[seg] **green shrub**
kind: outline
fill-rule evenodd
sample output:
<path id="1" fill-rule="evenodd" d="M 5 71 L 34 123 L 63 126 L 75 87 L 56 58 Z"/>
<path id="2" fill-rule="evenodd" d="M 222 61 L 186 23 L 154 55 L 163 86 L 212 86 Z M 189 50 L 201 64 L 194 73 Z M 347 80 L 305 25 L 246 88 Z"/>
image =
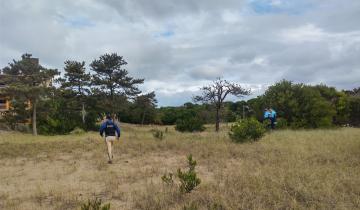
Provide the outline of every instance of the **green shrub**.
<path id="1" fill-rule="evenodd" d="M 102 205 L 102 200 L 97 198 L 93 199 L 95 200 L 89 200 L 81 206 L 81 210 L 110 210 L 110 203 Z"/>
<path id="2" fill-rule="evenodd" d="M 188 132 L 201 131 L 205 130 L 204 124 L 202 120 L 196 117 L 191 117 L 189 118 L 177 120 L 175 129 L 178 131 L 183 132 Z"/>
<path id="3" fill-rule="evenodd" d="M 197 176 L 195 169 L 197 163 L 196 161 L 192 159 L 192 155 L 191 154 L 187 157 L 188 161 L 188 171 L 183 172 L 180 168 L 178 169 L 177 174 L 178 179 L 179 177 L 180 183 L 180 187 L 179 185 L 180 192 L 185 193 L 189 193 L 198 186 L 201 182 L 201 181 Z"/>
<path id="4" fill-rule="evenodd" d="M 269 119 L 264 119 L 262 122 L 262 126 L 266 129 L 271 129 L 271 120 Z"/>
<path id="5" fill-rule="evenodd" d="M 251 141 L 255 141 L 259 139 L 265 134 L 266 130 L 263 125 L 255 119 L 254 118 L 251 118 L 247 119 L 238 121 L 231 126 L 231 129 L 229 133 L 231 139 L 235 142 L 239 143 Z"/>
<path id="6" fill-rule="evenodd" d="M 280 129 L 286 129 L 288 127 L 288 123 L 287 123 L 286 119 L 282 118 L 277 118 L 275 128 Z"/>
<path id="7" fill-rule="evenodd" d="M 201 182 L 200 178 L 198 178 L 195 169 L 197 162 L 193 159 L 191 154 L 187 157 L 188 163 L 188 169 L 187 171 L 183 171 L 179 168 L 176 175 L 179 180 L 180 184 L 178 185 L 179 187 L 179 191 L 182 193 L 189 193 L 197 187 Z M 173 173 L 166 173 L 168 174 L 164 174 L 161 178 L 164 183 L 168 185 L 173 186 L 174 184 L 174 179 Z"/>

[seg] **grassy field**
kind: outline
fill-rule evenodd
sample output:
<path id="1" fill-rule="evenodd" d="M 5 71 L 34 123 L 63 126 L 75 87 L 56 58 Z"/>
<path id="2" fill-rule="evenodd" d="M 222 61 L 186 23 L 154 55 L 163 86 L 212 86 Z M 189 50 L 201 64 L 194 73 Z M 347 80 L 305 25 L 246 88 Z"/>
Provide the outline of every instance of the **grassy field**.
<path id="1" fill-rule="evenodd" d="M 141 127 L 123 124 L 123 134 L 120 141 L 115 144 L 114 165 L 107 164 L 105 144 L 96 132 L 79 135 L 51 136 L 35 136 L 5 132 L 0 132 L 0 209 L 60 209 L 80 209 L 80 205 L 89 199 L 100 198 L 106 203 L 111 203 L 111 209 L 250 209 L 360 209 L 360 129 L 350 128 L 331 130 L 289 131 L 291 130 L 277 131 L 268 134 L 257 143 L 237 144 L 231 142 L 227 134 L 228 127 L 224 126 L 219 134 L 208 129 L 206 132 L 182 134 L 169 127 L 163 140 L 154 139 L 151 131 L 154 127 Z M 181 194 L 177 187 L 164 184 L 161 179 L 162 174 L 186 167 L 186 157 L 190 153 L 198 163 L 196 170 L 202 182 L 197 189 L 188 194 Z M 158 128 L 165 131 L 165 127 Z"/>

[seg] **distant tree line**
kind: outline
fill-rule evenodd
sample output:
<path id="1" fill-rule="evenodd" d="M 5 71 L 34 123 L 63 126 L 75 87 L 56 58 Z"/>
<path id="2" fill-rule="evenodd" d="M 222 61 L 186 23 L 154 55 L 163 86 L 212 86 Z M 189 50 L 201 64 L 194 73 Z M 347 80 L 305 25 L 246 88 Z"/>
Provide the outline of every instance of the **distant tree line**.
<path id="1" fill-rule="evenodd" d="M 86 70 L 86 65 L 84 61 L 75 61 L 71 60 L 65 61 L 64 75 L 60 75 L 59 71 L 55 69 L 48 69 L 39 64 L 37 59 L 35 59 L 29 54 L 24 54 L 21 60 L 15 60 L 1 70 L 0 84 L 4 84 L 0 90 L 0 94 L 6 97 L 10 100 L 11 106 L 10 110 L 3 112 L 2 120 L 13 129 L 19 124 L 24 124 L 30 119 L 33 134 L 37 135 L 38 131 L 43 134 L 61 134 L 70 132 L 76 127 L 88 130 L 98 129 L 96 123 L 100 121 L 105 112 L 111 113 L 115 116 L 121 117 L 121 121 L 146 124 L 154 121 L 156 101 L 154 92 L 144 94 L 140 91 L 138 86 L 144 83 L 144 79 L 138 79 L 131 77 L 125 67 L 127 63 L 122 56 L 113 53 L 111 54 L 104 54 L 90 63 L 90 69 Z"/>
<path id="2" fill-rule="evenodd" d="M 269 87 L 264 94 L 255 98 L 245 101 L 230 102 L 226 101 L 226 95 L 245 96 L 251 92 L 238 85 L 219 78 L 210 85 L 201 88 L 202 94 L 194 97 L 194 103 L 189 102 L 177 107 L 158 107 L 155 92 L 142 93 L 138 86 L 144 83 L 144 79 L 133 78 L 124 67 L 128 64 L 122 56 L 113 53 L 103 55 L 91 62 L 88 69 L 84 61 L 68 60 L 64 62 L 63 76 L 57 69 L 48 69 L 39 64 L 30 54 L 24 54 L 21 60 L 15 60 L 1 70 L 0 84 L 7 84 L 0 89 L 0 95 L 5 96 L 11 101 L 11 108 L 2 114 L 1 121 L 14 129 L 20 124 L 29 123 L 32 128 L 33 134 L 61 134 L 68 133 L 77 127 L 86 130 L 97 130 L 98 124 L 106 111 L 118 117 L 121 122 L 137 124 L 145 124 L 178 125 L 179 130 L 186 129 L 186 125 L 195 130 L 203 130 L 203 124 L 215 124 L 218 131 L 220 122 L 226 123 L 234 122 L 238 119 L 252 117 L 262 121 L 264 108 L 271 107 L 276 110 L 281 127 L 296 128 L 321 128 L 346 125 L 360 126 L 360 88 L 344 91 L 340 91 L 322 84 L 318 85 L 297 84 L 286 80 L 281 81 Z"/>
<path id="3" fill-rule="evenodd" d="M 346 91 L 338 91 L 333 87 L 329 87 L 323 84 L 317 85 L 313 85 L 297 84 L 287 80 L 283 80 L 267 88 L 264 94 L 247 101 L 225 102 L 221 104 L 220 114 L 222 123 L 234 122 L 238 119 L 252 117 L 263 122 L 264 109 L 271 107 L 277 111 L 279 127 L 295 128 L 324 128 L 336 126 L 360 126 L 360 88 Z M 157 113 L 161 123 L 168 125 L 175 124 L 179 120 L 189 115 L 193 116 L 205 123 L 214 123 L 218 117 L 216 115 L 216 106 L 209 104 L 199 104 L 187 103 L 179 107 L 162 107 L 157 109 Z"/>

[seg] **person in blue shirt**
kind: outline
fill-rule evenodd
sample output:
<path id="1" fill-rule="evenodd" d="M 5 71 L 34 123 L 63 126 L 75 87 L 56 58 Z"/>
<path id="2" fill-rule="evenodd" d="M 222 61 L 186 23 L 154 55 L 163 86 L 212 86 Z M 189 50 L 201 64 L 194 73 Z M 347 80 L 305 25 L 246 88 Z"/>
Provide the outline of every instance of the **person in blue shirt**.
<path id="1" fill-rule="evenodd" d="M 115 139 L 119 140 L 120 136 L 120 129 L 113 120 L 110 114 L 106 114 L 106 118 L 104 122 L 101 125 L 100 130 L 100 134 L 103 138 L 104 137 L 106 145 L 107 145 L 108 153 L 109 160 L 108 161 L 109 164 L 112 164 L 113 157 L 113 153 L 112 149 L 113 143 L 115 140 Z"/>
<path id="2" fill-rule="evenodd" d="M 264 120 L 269 119 L 271 115 L 271 113 L 269 109 L 267 108 L 265 108 L 264 113 Z"/>
<path id="3" fill-rule="evenodd" d="M 268 124 L 268 121 L 271 121 L 271 113 L 269 108 L 265 108 L 264 111 L 263 122 L 266 122 L 268 128 L 269 127 L 271 126 L 269 122 Z"/>
<path id="4" fill-rule="evenodd" d="M 271 126 L 272 129 L 275 129 L 276 119 L 276 115 L 277 115 L 275 110 L 271 108 L 269 110 L 270 114 Z"/>

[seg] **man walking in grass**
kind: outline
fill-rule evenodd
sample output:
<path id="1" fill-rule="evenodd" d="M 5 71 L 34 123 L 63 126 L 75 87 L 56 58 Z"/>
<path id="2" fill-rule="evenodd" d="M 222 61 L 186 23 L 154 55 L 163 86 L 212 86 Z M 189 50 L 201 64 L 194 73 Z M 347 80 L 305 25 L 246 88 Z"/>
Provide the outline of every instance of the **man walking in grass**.
<path id="1" fill-rule="evenodd" d="M 112 150 L 113 143 L 115 140 L 115 139 L 119 140 L 120 134 L 120 129 L 114 122 L 110 114 L 106 114 L 106 120 L 101 124 L 100 131 L 100 135 L 104 137 L 107 147 L 109 160 L 108 161 L 109 164 L 112 164 L 113 155 Z"/>

